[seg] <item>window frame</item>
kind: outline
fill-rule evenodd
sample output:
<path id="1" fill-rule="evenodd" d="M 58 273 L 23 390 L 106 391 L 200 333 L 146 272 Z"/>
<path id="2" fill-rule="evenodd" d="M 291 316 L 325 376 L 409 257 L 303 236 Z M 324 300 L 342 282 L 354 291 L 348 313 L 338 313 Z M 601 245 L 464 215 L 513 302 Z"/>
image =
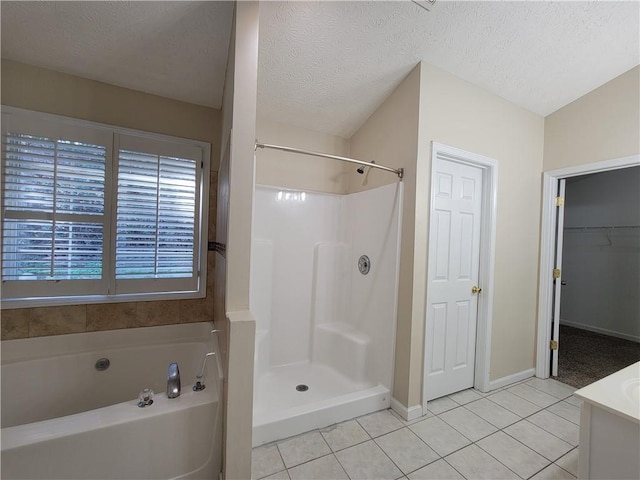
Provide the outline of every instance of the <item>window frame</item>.
<path id="1" fill-rule="evenodd" d="M 210 143 L 67 117 L 63 116 L 2 105 L 2 142 L 6 142 L 6 134 L 17 121 L 22 130 L 32 125 L 30 133 L 37 135 L 53 133 L 52 137 L 64 135 L 74 141 L 79 131 L 106 141 L 106 152 L 103 225 L 103 279 L 90 281 L 98 283 L 105 293 L 95 293 L 95 287 L 84 294 L 73 285 L 85 282 L 81 280 L 8 280 L 2 281 L 1 308 L 5 309 L 68 305 L 205 298 L 206 294 L 207 277 L 208 211 L 210 181 L 211 151 Z M 117 287 L 118 281 L 115 276 L 118 170 L 120 138 L 139 139 L 142 144 L 154 143 L 161 146 L 174 147 L 176 151 L 187 150 L 202 153 L 196 161 L 196 205 L 194 245 L 194 277 L 189 277 L 191 290 L 175 290 L 167 289 L 173 282 L 156 281 L 149 279 L 141 280 L 158 286 L 131 293 L 128 288 L 119 294 Z M 56 286 L 54 296 L 25 296 L 32 282 Z M 0 221 L 0 232 L 4 228 L 4 205 L 0 205 L 3 211 Z M 2 182 L 0 200 L 4 197 L 4 182 Z M 0 234 L 0 262 L 3 253 Z M 4 169 L 4 152 L 2 165 Z"/>

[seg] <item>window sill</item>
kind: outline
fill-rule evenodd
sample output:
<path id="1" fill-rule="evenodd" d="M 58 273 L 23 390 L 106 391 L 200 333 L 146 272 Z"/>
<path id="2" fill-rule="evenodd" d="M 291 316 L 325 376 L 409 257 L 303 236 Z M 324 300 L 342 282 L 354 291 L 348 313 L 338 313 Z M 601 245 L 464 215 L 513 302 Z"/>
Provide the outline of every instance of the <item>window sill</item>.
<path id="1" fill-rule="evenodd" d="M 91 295 L 75 296 L 53 297 L 42 297 L 11 299 L 2 299 L 0 306 L 2 310 L 25 308 L 48 307 L 73 305 L 98 304 L 155 301 L 197 299 L 206 297 L 205 292 L 193 291 L 185 292 L 168 292 L 133 294 L 107 295 Z"/>

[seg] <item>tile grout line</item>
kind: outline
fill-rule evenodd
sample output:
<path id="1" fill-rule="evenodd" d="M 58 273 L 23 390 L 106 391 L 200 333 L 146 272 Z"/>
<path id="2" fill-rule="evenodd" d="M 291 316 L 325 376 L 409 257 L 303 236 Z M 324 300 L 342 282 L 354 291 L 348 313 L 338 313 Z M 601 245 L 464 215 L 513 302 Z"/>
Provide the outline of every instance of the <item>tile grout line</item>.
<path id="1" fill-rule="evenodd" d="M 287 476 L 288 476 L 290 480 L 291 476 L 290 475 L 287 467 L 279 447 L 278 443 L 276 441 L 275 446 L 277 451 L 279 455 L 283 465 L 285 468 L 285 470 L 283 471 L 287 472 Z M 282 473 L 280 472 L 275 472 L 278 473 Z"/>
<path id="2" fill-rule="evenodd" d="M 481 450 L 506 468 L 518 477 L 523 478 L 515 472 L 500 460 L 480 446 L 478 442 L 489 437 L 499 432 L 503 431 L 503 429 L 500 429 L 496 426 L 487 421 L 491 425 L 499 429 L 494 432 L 483 437 L 474 442 L 463 434 L 463 433 L 458 431 L 453 425 L 449 425 L 444 419 L 440 419 L 444 422 L 465 438 L 472 442 L 472 443 L 452 452 L 445 457 L 441 457 L 444 459 L 449 456 L 461 450 L 470 446 L 475 445 Z M 514 439 L 523 445 L 530 450 L 539 455 L 546 460 L 548 459 L 545 457 L 526 445 L 523 444 L 516 439 Z M 450 466 L 455 469 L 455 467 L 448 462 Z M 509 435 L 505 432 L 503 432 L 507 435 Z M 544 467 L 545 469 L 548 465 Z M 508 425 L 510 426 L 514 424 Z M 463 477 L 465 476 L 461 474 Z M 475 412 L 470 412 L 473 413 Z M 514 422 L 517 423 L 519 422 Z M 503 427 L 506 428 L 508 427 Z"/>
<path id="3" fill-rule="evenodd" d="M 529 422 L 548 433 L 565 442 L 571 445 L 573 445 L 554 433 L 541 426 L 538 425 L 532 422 Z M 565 421 L 570 423 L 575 426 L 579 428 L 581 426 L 580 425 L 570 421 L 550 411 L 547 412 Z M 522 419 L 529 421 L 528 419 L 537 414 L 543 412 L 541 411 L 546 411 L 546 409 L 539 411 L 524 418 Z"/>
<path id="4" fill-rule="evenodd" d="M 542 458 L 549 463 L 543 467 L 540 471 L 544 470 L 546 468 L 553 463 L 553 461 L 549 461 L 548 458 L 534 450 L 534 449 L 516 439 L 501 429 L 498 431 L 503 433 L 533 452 L 534 453 Z M 515 474 L 517 476 L 520 478 L 523 478 L 505 464 L 502 461 L 486 450 L 480 445 L 477 445 L 482 451 L 486 453 Z M 534 472 L 536 473 L 526 478 L 530 478 L 540 472 Z M 498 433 L 497 431 L 493 433 Z"/>
<path id="5" fill-rule="evenodd" d="M 442 458 L 445 462 L 448 465 L 462 477 L 466 480 L 468 480 L 467 477 L 466 477 L 449 462 L 446 459 L 446 457 L 442 457 Z M 454 453 L 456 452 L 451 452 Z"/>
<path id="6" fill-rule="evenodd" d="M 344 448 L 338 451 L 343 451 L 353 446 L 360 445 L 367 442 L 371 440 L 373 440 L 373 438 L 370 434 L 358 420 L 358 418 L 363 418 L 363 416 L 361 416 L 354 419 L 356 423 L 365 433 L 369 438 L 368 439 L 350 446 Z M 351 479 L 350 475 L 349 474 L 344 466 L 340 461 L 340 460 L 334 452 L 337 461 L 349 479 Z"/>
<path id="7" fill-rule="evenodd" d="M 375 439 L 372 439 L 376 445 L 398 469 L 402 474 L 405 478 L 409 473 L 404 472 L 389 455 L 384 448 L 377 443 Z M 432 450 L 423 440 L 406 426 L 402 427 L 408 429 L 412 433 L 423 443 Z M 430 462 L 419 468 L 422 468 L 427 465 L 434 462 Z M 388 433 L 389 434 L 402 429 L 398 429 Z M 385 435 L 381 435 L 376 438 L 384 436 Z M 410 473 L 420 469 L 418 468 Z M 434 451 L 439 457 L 441 457 Z M 436 461 L 438 460 L 433 460 Z"/>
<path id="8" fill-rule="evenodd" d="M 420 467 L 405 474 L 407 477 L 412 474 L 440 460 L 444 460 L 444 457 L 441 456 L 434 451 L 438 457 L 438 458 Z"/>
<path id="9" fill-rule="evenodd" d="M 364 431 L 368 438 L 365 440 L 343 448 L 339 450 L 335 451 L 329 446 L 336 460 L 342 469 L 349 480 L 352 480 L 349 474 L 344 466 L 340 461 L 340 460 L 336 454 L 338 452 L 340 452 L 352 447 L 365 443 L 373 439 L 367 430 L 362 426 L 358 420 L 358 418 L 362 418 L 364 416 L 361 416 L 353 419 L 360 428 Z M 324 435 L 320 432 L 323 437 L 324 439 Z M 328 443 L 325 438 L 325 442 Z M 343 423 L 345 422 L 340 422 Z M 340 424 L 335 424 L 338 425 Z"/>
<path id="10" fill-rule="evenodd" d="M 557 396 L 547 392 L 527 383 L 525 383 L 529 386 L 540 392 L 545 393 L 550 396 L 557 398 L 559 397 L 555 397 Z M 557 382 L 570 388 L 575 388 L 570 385 L 566 384 L 563 383 L 553 379 L 551 377 L 548 379 L 540 379 L 543 380 L 552 380 Z M 566 396 L 561 398 L 561 400 L 564 400 L 569 397 L 573 395 L 578 389 L 575 389 L 572 393 Z M 534 376 L 534 377 L 529 378 L 528 381 L 534 378 L 539 378 Z M 509 387 L 510 388 L 515 386 L 518 384 L 514 384 Z"/>
<path id="11" fill-rule="evenodd" d="M 394 462 L 383 448 L 372 438 L 373 443 L 376 445 L 398 470 L 402 475 L 401 477 L 397 477 L 400 478 L 405 477 L 406 475 L 402 469 Z M 376 438 L 383 436 L 381 435 Z M 393 431 L 397 431 L 399 430 L 395 430 Z M 392 433 L 394 432 L 390 432 L 388 433 Z"/>
<path id="12" fill-rule="evenodd" d="M 483 421 L 487 423 L 492 427 L 497 429 L 496 431 L 500 430 L 500 428 L 482 417 L 474 412 L 468 409 L 463 406 L 458 407 L 459 408 L 464 408 L 466 411 L 479 418 Z M 446 419 L 442 418 L 438 415 L 441 420 L 466 438 L 473 443 L 477 443 L 466 436 L 461 432 L 453 425 L 446 421 Z M 486 435 L 477 440 L 478 441 L 497 432 L 493 432 Z M 451 410 L 447 411 L 442 413 L 447 413 L 451 411 Z"/>
<path id="13" fill-rule="evenodd" d="M 555 397 L 545 392 L 539 390 L 537 391 L 545 394 L 553 398 L 555 401 L 548 405 L 544 406 L 542 406 L 531 401 L 519 394 L 515 392 L 508 392 L 534 405 L 538 407 L 544 408 L 548 408 L 549 406 L 554 405 L 559 402 L 564 401 L 564 398 L 563 400 L 559 400 Z M 533 388 L 535 387 L 530 387 Z"/>
<path id="14" fill-rule="evenodd" d="M 548 411 L 548 408 L 559 403 L 565 400 L 561 400 L 538 411 L 526 416 L 527 417 L 522 417 L 522 420 L 527 420 L 533 416 L 543 411 L 547 411 L 549 413 L 578 427 L 578 429 L 580 425 L 573 422 L 565 418 L 558 415 L 551 411 Z M 571 445 L 571 444 L 554 433 L 549 431 L 546 429 L 532 422 L 528 422 L 541 429 L 555 437 Z"/>
<path id="15" fill-rule="evenodd" d="M 524 480 L 528 480 L 532 478 L 540 473 L 546 469 L 550 466 L 554 464 L 552 461 L 551 463 L 543 467 L 543 468 L 536 472 L 532 475 L 528 477 Z"/>
<path id="16" fill-rule="evenodd" d="M 342 469 L 345 473 L 345 474 L 349 480 L 351 480 L 351 478 L 349 474 L 344 466 L 340 461 L 340 460 L 334 452 L 334 455 L 336 459 L 336 460 Z"/>
<path id="17" fill-rule="evenodd" d="M 556 401 L 546 406 L 545 406 L 541 408 L 546 409 L 552 406 L 562 402 L 566 402 L 566 399 L 570 397 L 574 395 L 572 394 L 568 395 L 568 396 L 561 399 L 557 399 L 559 398 L 555 396 L 543 391 L 529 385 L 529 387 L 556 399 Z M 513 392 L 508 392 L 519 397 L 537 406 L 540 406 L 523 397 L 517 393 Z M 570 405 L 577 408 L 579 408 L 571 404 L 567 402 Z M 571 421 L 569 420 L 565 418 L 565 420 Z M 560 417 L 563 418 L 565 417 Z M 575 422 L 570 422 L 573 423 Z"/>
<path id="18" fill-rule="evenodd" d="M 555 461 L 552 463 L 557 466 L 571 475 L 577 478 L 574 474 L 570 472 L 566 469 L 556 463 L 559 459 L 564 457 L 570 453 L 574 450 L 578 449 L 579 445 L 560 457 Z"/>
<path id="19" fill-rule="evenodd" d="M 502 433 L 504 433 L 516 441 L 533 451 L 540 456 L 551 463 L 554 463 L 555 461 L 568 453 L 570 450 L 564 454 L 561 455 L 554 460 L 550 460 L 549 458 L 533 449 L 533 448 L 525 444 L 518 439 L 516 438 L 512 435 L 505 431 Z"/>
<path id="20" fill-rule="evenodd" d="M 355 446 L 360 445 L 367 442 L 371 440 L 373 440 L 370 436 L 369 438 L 347 446 L 339 449 L 337 450 L 333 450 L 332 448 L 332 453 L 339 453 L 350 448 Z"/>
<path id="21" fill-rule="evenodd" d="M 286 470 L 290 477 L 289 471 L 300 466 L 313 462 L 317 460 L 331 456 L 335 457 L 336 461 L 340 463 L 333 451 L 329 453 L 315 458 L 314 458 L 288 468 L 286 468 Z M 344 471 L 344 467 L 341 466 Z"/>
<path id="22" fill-rule="evenodd" d="M 279 447 L 279 445 L 285 441 L 288 441 L 288 439 L 284 439 L 275 442 L 276 447 L 287 472 L 289 475 L 289 470 L 291 469 L 310 462 L 323 457 L 327 456 L 333 452 L 322 435 L 319 429 L 314 429 L 307 432 L 303 432 L 303 433 L 297 436 L 305 435 L 309 433 L 318 432 L 329 449 L 330 453 L 308 460 L 292 466 L 291 467 L 287 467 Z M 290 438 L 297 437 L 295 436 Z"/>
<path id="23" fill-rule="evenodd" d="M 374 438 L 359 421 L 358 423 L 363 429 L 374 443 L 392 463 L 401 473 L 403 477 L 398 477 L 401 478 L 407 476 L 400 467 L 392 460 L 384 449 L 376 442 L 375 438 L 379 438 L 383 436 L 400 430 L 407 427 L 406 425 L 402 425 L 400 428 L 392 430 L 384 434 L 378 436 Z M 389 410 L 391 409 L 386 409 Z"/>

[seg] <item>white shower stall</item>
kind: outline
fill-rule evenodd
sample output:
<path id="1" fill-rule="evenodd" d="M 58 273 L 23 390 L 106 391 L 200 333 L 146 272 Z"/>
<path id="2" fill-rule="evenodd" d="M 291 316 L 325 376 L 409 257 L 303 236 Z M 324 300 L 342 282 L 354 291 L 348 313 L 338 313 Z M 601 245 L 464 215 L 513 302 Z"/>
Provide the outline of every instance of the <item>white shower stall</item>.
<path id="1" fill-rule="evenodd" d="M 253 442 L 255 446 L 386 408 L 390 405 L 393 376 L 402 196 L 402 181 L 362 192 L 344 195 L 302 191 L 259 185 L 255 187 L 251 271 L 251 309 L 256 318 L 256 345 L 254 383 Z"/>

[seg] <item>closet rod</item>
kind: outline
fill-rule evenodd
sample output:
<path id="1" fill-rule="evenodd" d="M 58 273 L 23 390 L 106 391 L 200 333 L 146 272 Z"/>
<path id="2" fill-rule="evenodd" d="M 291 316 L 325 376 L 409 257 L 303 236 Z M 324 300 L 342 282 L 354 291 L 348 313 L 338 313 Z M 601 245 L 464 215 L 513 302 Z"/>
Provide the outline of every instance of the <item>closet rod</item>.
<path id="1" fill-rule="evenodd" d="M 616 229 L 636 229 L 640 228 L 640 226 L 584 226 L 580 227 L 564 227 L 565 230 L 589 230 Z"/>
<path id="2" fill-rule="evenodd" d="M 270 144 L 264 144 L 256 142 L 255 145 L 255 149 L 262 148 L 278 150 L 287 152 L 319 157 L 342 161 L 379 169 L 395 173 L 401 180 L 403 177 L 404 169 L 402 168 L 396 169 L 386 166 L 350 158 L 299 149 L 290 147 Z"/>

